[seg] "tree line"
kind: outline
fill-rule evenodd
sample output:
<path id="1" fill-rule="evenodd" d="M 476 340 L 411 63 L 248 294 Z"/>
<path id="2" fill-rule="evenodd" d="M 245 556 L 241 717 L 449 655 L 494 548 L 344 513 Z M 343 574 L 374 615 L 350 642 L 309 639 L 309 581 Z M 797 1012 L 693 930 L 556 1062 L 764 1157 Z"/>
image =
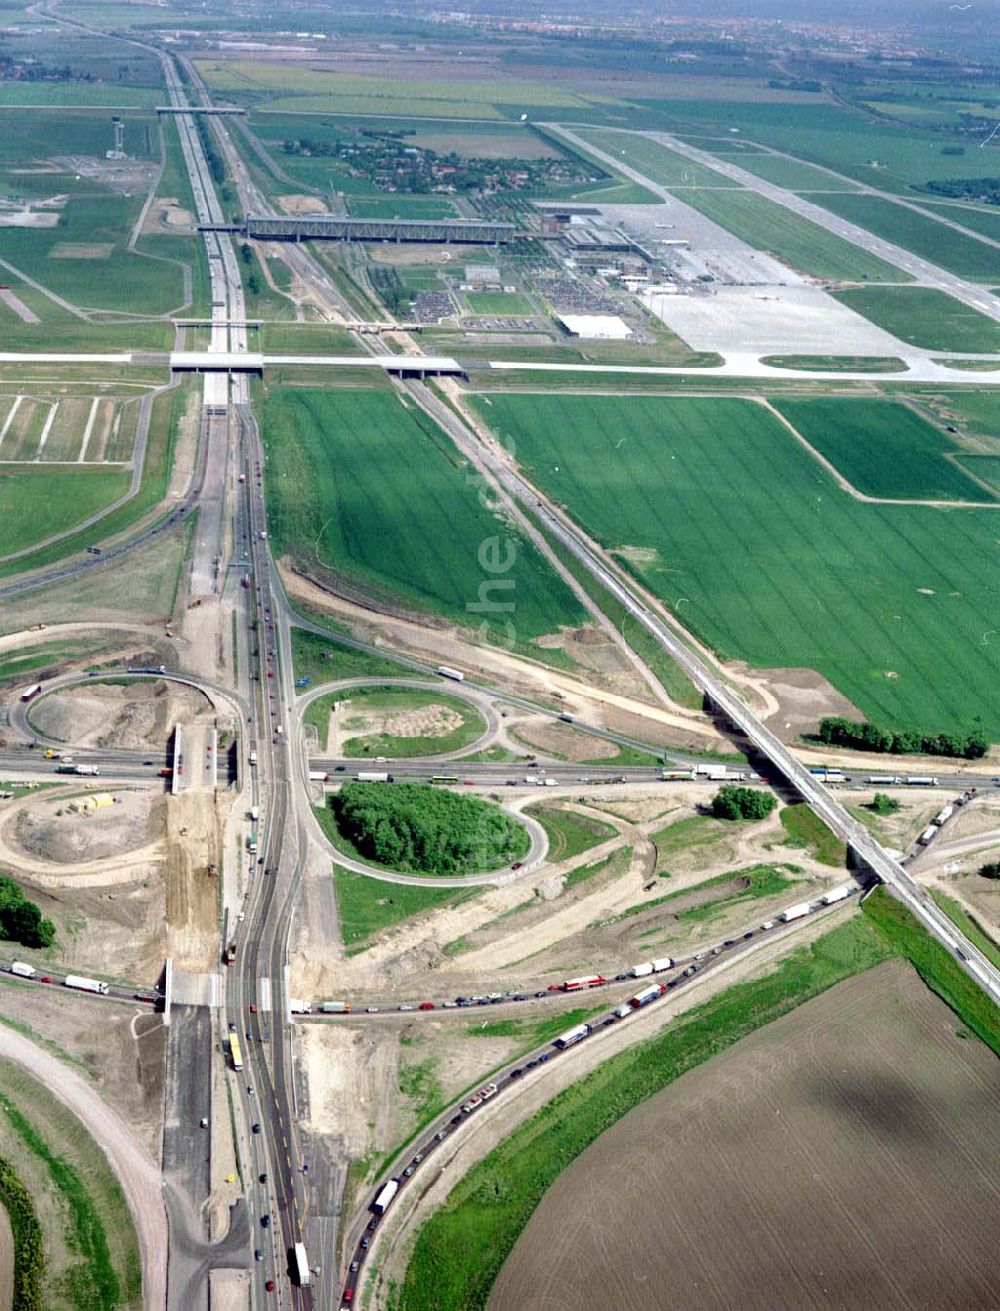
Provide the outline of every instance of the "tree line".
<path id="1" fill-rule="evenodd" d="M 965 733 L 926 734 L 916 730 L 890 730 L 868 721 L 852 721 L 836 715 L 822 718 L 819 727 L 819 739 L 828 745 L 888 754 L 917 754 L 980 759 L 988 752 L 990 742 L 979 728 Z"/>

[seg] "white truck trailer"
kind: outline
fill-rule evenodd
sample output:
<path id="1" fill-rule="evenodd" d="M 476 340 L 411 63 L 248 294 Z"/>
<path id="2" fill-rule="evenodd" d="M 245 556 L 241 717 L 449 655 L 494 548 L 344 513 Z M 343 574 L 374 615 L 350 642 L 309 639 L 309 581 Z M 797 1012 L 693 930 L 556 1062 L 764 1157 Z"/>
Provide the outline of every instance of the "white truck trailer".
<path id="1" fill-rule="evenodd" d="M 787 923 L 810 914 L 812 909 L 811 903 L 803 902 L 792 906 L 781 912 L 778 917 L 781 922 Z"/>
<path id="2" fill-rule="evenodd" d="M 841 901 L 849 897 L 856 889 L 856 885 L 852 883 L 846 883 L 828 891 L 821 898 L 822 905 L 831 905 Z"/>
<path id="3" fill-rule="evenodd" d="M 109 994 L 109 985 L 105 982 L 81 976 L 67 975 L 64 980 L 64 986 L 96 994 L 105 995 Z"/>
<path id="4" fill-rule="evenodd" d="M 464 673 L 452 667 L 446 665 L 442 665 L 436 668 L 437 675 L 460 682 L 464 681 L 465 677 Z"/>
<path id="5" fill-rule="evenodd" d="M 372 1204 L 371 1209 L 376 1216 L 384 1215 L 399 1189 L 399 1179 L 390 1179 L 383 1187 L 377 1195 Z"/>
<path id="6" fill-rule="evenodd" d="M 20 977 L 29 978 L 36 976 L 37 970 L 29 964 L 18 961 L 14 961 L 11 966 L 11 973 Z"/>

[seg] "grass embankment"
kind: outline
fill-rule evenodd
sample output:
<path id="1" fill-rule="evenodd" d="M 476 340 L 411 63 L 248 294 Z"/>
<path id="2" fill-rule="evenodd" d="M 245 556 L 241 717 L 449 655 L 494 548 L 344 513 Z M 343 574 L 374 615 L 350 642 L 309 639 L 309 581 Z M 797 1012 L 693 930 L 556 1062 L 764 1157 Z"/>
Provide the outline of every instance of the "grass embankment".
<path id="1" fill-rule="evenodd" d="M 836 867 L 845 867 L 847 858 L 846 845 L 835 837 L 831 831 L 806 803 L 797 803 L 781 809 L 779 819 L 788 836 L 787 844 L 804 848 L 820 863 Z"/>
<path id="2" fill-rule="evenodd" d="M 352 648 L 341 643 L 335 634 L 322 635 L 294 627 L 291 631 L 291 646 L 295 679 L 309 678 L 311 684 L 318 685 L 350 678 L 369 677 L 406 676 L 407 668 L 390 659 Z"/>
<path id="3" fill-rule="evenodd" d="M 19 1176 L 32 1179 L 35 1197 L 44 1196 L 43 1233 L 54 1235 L 61 1230 L 59 1256 L 53 1245 L 45 1279 L 43 1305 L 65 1307 L 78 1311 L 120 1311 L 140 1305 L 141 1271 L 138 1247 L 125 1197 L 102 1152 L 83 1130 L 78 1120 L 26 1072 L 11 1064 L 0 1067 L 0 1133 L 6 1158 L 15 1164 Z"/>
<path id="4" fill-rule="evenodd" d="M 891 897 L 884 888 L 878 887 L 863 903 L 866 915 L 896 952 L 909 960 L 926 984 L 952 1008 L 967 1027 L 987 1044 L 996 1054 L 1000 1056 L 1000 1012 L 990 998 L 964 971 L 943 946 L 929 936 L 905 907 Z"/>
<path id="5" fill-rule="evenodd" d="M 341 937 L 349 956 L 366 949 L 381 932 L 422 911 L 456 904 L 475 895 L 478 890 L 458 891 L 452 889 L 385 883 L 334 865 L 333 874 L 339 914 Z M 322 821 L 331 812 L 316 810 Z"/>
<path id="6" fill-rule="evenodd" d="M 472 744 L 486 732 L 486 722 L 471 702 L 427 690 L 387 686 L 351 687 L 319 698 L 308 707 L 304 720 L 314 727 L 321 744 L 325 742 L 333 703 L 338 700 L 345 713 L 340 725 L 343 756 L 362 760 L 382 755 L 394 758 L 429 757 L 462 750 Z M 393 719 L 411 712 L 432 712 L 436 711 L 458 716 L 459 722 L 437 734 L 431 733 L 404 736 L 392 732 Z M 383 732 L 365 732 L 370 715 L 386 716 L 387 726 Z"/>
<path id="7" fill-rule="evenodd" d="M 867 373 L 903 372 L 907 370 L 905 362 L 897 357 L 826 355 L 773 355 L 762 357 L 761 363 L 777 368 L 792 370 Z"/>
<path id="8" fill-rule="evenodd" d="M 607 589 L 602 586 L 587 569 L 558 542 L 546 534 L 550 546 L 558 558 L 604 615 L 614 623 L 626 642 L 647 667 L 675 704 L 691 709 L 702 709 L 705 698 L 680 667 L 654 638 Z"/>
<path id="9" fill-rule="evenodd" d="M 547 858 L 550 862 L 567 860 L 614 836 L 616 829 L 611 825 L 567 809 L 533 806 L 526 813 L 537 819 L 542 825 L 548 837 L 549 847 Z"/>
<path id="10" fill-rule="evenodd" d="M 546 1189 L 572 1160 L 629 1110 L 690 1069 L 850 975 L 870 968 L 893 953 L 871 923 L 857 916 L 807 948 L 797 950 L 767 977 L 732 987 L 673 1022 L 659 1035 L 613 1058 L 556 1097 L 518 1129 L 466 1175 L 442 1206 L 420 1228 L 404 1283 L 389 1300 L 393 1311 L 474 1311 L 485 1306 L 498 1272 Z"/>
<path id="11" fill-rule="evenodd" d="M 329 798 L 329 807 L 335 823 L 340 847 L 346 847 L 360 859 L 392 870 L 432 876 L 463 875 L 494 870 L 524 857 L 531 844 L 525 827 L 493 803 L 420 783 L 375 783 L 349 782 Z"/>
<path id="12" fill-rule="evenodd" d="M 931 889 L 931 897 L 965 935 L 996 967 L 1000 969 L 1000 948 L 994 938 L 989 935 L 976 918 L 966 912 L 956 899 L 941 891 Z"/>

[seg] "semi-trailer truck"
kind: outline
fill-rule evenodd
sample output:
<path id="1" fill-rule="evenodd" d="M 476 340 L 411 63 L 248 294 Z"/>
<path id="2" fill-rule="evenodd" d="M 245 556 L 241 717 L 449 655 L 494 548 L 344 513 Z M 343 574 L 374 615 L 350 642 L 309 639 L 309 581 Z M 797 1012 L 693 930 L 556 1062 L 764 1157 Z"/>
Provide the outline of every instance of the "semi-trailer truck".
<path id="1" fill-rule="evenodd" d="M 866 777 L 869 784 L 898 785 L 902 784 L 903 780 L 901 776 L 885 775 L 874 775 Z"/>
<path id="2" fill-rule="evenodd" d="M 378 1193 L 371 1206 L 372 1212 L 377 1216 L 384 1215 L 399 1189 L 399 1179 L 390 1179 Z"/>
<path id="3" fill-rule="evenodd" d="M 64 762 L 56 765 L 56 773 L 80 776 L 98 776 L 100 771 L 98 767 L 93 765 L 83 765 Z"/>
<path id="4" fill-rule="evenodd" d="M 932 824 L 924 829 L 917 840 L 919 844 L 925 846 L 930 844 L 938 833 L 938 829 Z"/>
<path id="5" fill-rule="evenodd" d="M 852 883 L 846 883 L 828 891 L 821 898 L 822 905 L 829 905 L 834 904 L 847 898 L 856 890 L 856 885 Z"/>
<path id="6" fill-rule="evenodd" d="M 588 1036 L 592 1031 L 592 1026 L 585 1023 L 574 1027 L 561 1035 L 554 1040 L 554 1045 L 561 1050 L 565 1050 Z"/>
<path id="7" fill-rule="evenodd" d="M 64 985 L 71 988 L 105 996 L 109 993 L 109 985 L 105 982 L 81 976 L 67 975 L 64 980 Z"/>
<path id="8" fill-rule="evenodd" d="M 342 1001 L 325 1001 L 320 1006 L 320 1012 L 326 1014 L 348 1014 L 351 1008 L 349 1003 Z"/>
<path id="9" fill-rule="evenodd" d="M 581 990 L 604 985 L 607 981 L 604 976 L 598 975 L 584 976 L 564 981 L 561 987 L 562 991 L 567 992 Z"/>
<path id="10" fill-rule="evenodd" d="M 310 1271 L 305 1245 L 300 1242 L 296 1242 L 293 1249 L 293 1263 L 295 1282 L 301 1287 L 308 1287 L 310 1283 Z"/>
<path id="11" fill-rule="evenodd" d="M 652 962 L 645 962 L 633 967 L 630 971 L 631 977 L 636 978 L 645 977 L 653 973 L 653 967 Z"/>
<path id="12" fill-rule="evenodd" d="M 937 776 L 911 776 L 907 781 L 909 786 L 917 786 L 936 787 L 940 784 Z"/>
<path id="13" fill-rule="evenodd" d="M 781 912 L 778 917 L 781 922 L 786 923 L 805 916 L 811 913 L 812 905 L 808 902 L 803 902 L 792 906 Z"/>
<path id="14" fill-rule="evenodd" d="M 674 965 L 674 960 L 668 956 L 664 958 L 655 958 L 652 962 L 653 973 L 656 973 L 671 969 Z"/>
<path id="15" fill-rule="evenodd" d="M 660 984 L 654 984 L 642 990 L 630 999 L 629 1004 L 633 1009 L 639 1009 L 662 996 L 666 993 L 666 988 Z"/>
<path id="16" fill-rule="evenodd" d="M 464 673 L 452 667 L 441 665 L 436 670 L 438 675 L 460 682 L 464 681 L 465 677 Z"/>
<path id="17" fill-rule="evenodd" d="M 29 964 L 18 961 L 14 961 L 11 966 L 11 973 L 24 978 L 32 978 L 37 974 L 37 970 Z"/>
<path id="18" fill-rule="evenodd" d="M 955 806 L 950 804 L 943 808 L 933 819 L 933 824 L 938 827 L 942 826 L 954 813 Z"/>
<path id="19" fill-rule="evenodd" d="M 309 781 L 315 781 L 324 782 L 329 781 L 329 775 L 327 772 L 316 770 L 311 770 L 308 775 Z"/>
<path id="20" fill-rule="evenodd" d="M 357 782 L 380 783 L 393 782 L 393 776 L 386 772 L 372 771 L 361 771 L 356 776 Z"/>

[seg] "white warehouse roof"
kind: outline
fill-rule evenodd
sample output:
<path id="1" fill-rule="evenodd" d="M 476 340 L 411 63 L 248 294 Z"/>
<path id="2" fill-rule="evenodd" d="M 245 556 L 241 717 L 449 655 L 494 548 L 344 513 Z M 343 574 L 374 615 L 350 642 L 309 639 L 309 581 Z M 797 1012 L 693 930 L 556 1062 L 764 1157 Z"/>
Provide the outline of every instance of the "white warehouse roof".
<path id="1" fill-rule="evenodd" d="M 559 320 L 571 334 L 583 338 L 610 339 L 623 340 L 632 337 L 632 331 L 620 316 L 604 314 L 564 314 L 558 316 Z"/>

